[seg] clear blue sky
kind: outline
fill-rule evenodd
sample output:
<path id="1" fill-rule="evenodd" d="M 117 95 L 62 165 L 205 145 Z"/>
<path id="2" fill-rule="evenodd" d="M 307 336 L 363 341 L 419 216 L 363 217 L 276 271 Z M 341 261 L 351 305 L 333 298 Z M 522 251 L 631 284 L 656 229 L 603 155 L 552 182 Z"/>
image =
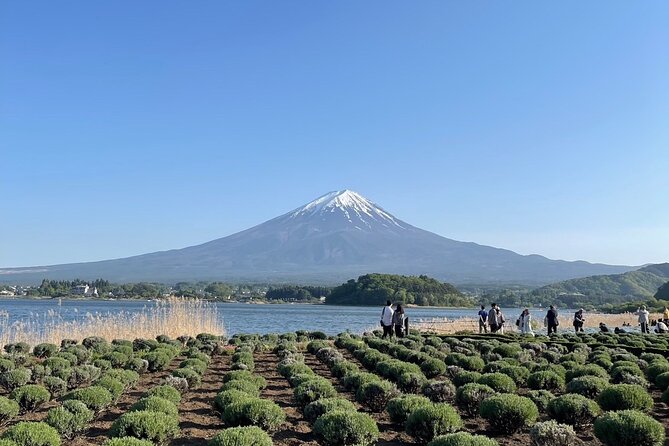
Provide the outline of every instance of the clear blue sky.
<path id="1" fill-rule="evenodd" d="M 356 190 L 405 221 L 445 236 L 558 258 L 629 264 L 669 260 L 669 1 L 586 1 L 421 1 L 207 1 L 163 1 L 48 1 L 4 2 L 0 9 L 0 267 L 37 265 L 114 258 L 196 244 L 234 233 L 295 208 L 326 192 L 344 188 Z"/>

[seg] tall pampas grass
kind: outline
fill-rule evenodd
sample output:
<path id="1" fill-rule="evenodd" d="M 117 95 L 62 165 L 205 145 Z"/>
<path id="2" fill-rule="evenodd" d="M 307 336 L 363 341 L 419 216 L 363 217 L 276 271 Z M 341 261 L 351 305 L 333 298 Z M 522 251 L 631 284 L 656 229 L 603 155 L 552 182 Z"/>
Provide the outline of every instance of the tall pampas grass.
<path id="1" fill-rule="evenodd" d="M 29 319 L 10 323 L 8 312 L 0 312 L 0 346 L 17 342 L 25 342 L 32 345 L 44 342 L 59 344 L 62 339 L 72 339 L 81 340 L 90 336 L 99 336 L 108 340 L 119 339 L 152 338 L 162 334 L 175 338 L 182 335 L 193 336 L 204 332 L 219 335 L 226 335 L 222 319 L 215 304 L 201 300 L 170 297 L 138 312 L 94 313 L 88 313 L 81 319 L 72 321 L 66 320 L 57 311 L 51 310 L 42 314 L 33 314 Z"/>

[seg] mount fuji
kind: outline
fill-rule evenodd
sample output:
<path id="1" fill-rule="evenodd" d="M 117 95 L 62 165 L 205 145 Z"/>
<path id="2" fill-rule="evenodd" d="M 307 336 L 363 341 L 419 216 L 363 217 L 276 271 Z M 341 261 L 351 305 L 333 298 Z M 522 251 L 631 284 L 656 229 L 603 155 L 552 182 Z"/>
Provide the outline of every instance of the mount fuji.
<path id="1" fill-rule="evenodd" d="M 538 255 L 521 255 L 508 250 L 453 240 L 413 226 L 399 219 L 357 193 L 349 190 L 328 193 L 301 207 L 249 229 L 196 246 L 112 260 L 38 267 L 0 269 L 0 280 L 27 283 L 44 279 L 89 279 L 102 278 L 117 282 L 152 281 L 172 283 L 178 281 L 210 280 L 258 282 L 337 283 L 371 272 L 406 274 L 425 274 L 439 279 L 461 284 L 519 283 L 536 285 L 592 275 L 620 273 L 636 269 L 632 267 L 554 260 Z"/>

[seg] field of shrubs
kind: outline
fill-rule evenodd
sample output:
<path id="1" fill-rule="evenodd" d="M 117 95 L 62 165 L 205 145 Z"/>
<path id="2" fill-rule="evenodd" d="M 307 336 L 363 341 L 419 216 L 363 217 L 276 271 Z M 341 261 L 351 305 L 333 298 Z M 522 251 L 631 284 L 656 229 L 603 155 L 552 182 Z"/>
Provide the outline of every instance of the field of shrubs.
<path id="1" fill-rule="evenodd" d="M 111 446 L 192 445 L 228 446 L 367 445 L 491 446 L 500 445 L 570 446 L 582 444 L 612 446 L 665 446 L 665 431 L 669 423 L 669 342 L 662 336 L 631 334 L 563 334 L 558 336 L 525 338 L 515 335 L 434 335 L 419 332 L 402 339 L 384 340 L 376 332 L 361 336 L 345 333 L 331 338 L 320 332 L 299 331 L 280 335 L 236 335 L 229 339 L 209 334 L 187 337 L 106 341 L 97 337 L 31 346 L 22 343 L 5 345 L 0 361 L 0 446 L 106 445 Z"/>

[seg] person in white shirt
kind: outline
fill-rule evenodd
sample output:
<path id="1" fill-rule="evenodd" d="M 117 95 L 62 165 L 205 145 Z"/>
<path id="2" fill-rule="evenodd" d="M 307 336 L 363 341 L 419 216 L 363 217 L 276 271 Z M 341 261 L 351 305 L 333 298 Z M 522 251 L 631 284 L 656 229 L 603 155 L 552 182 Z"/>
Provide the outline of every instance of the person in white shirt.
<path id="1" fill-rule="evenodd" d="M 394 311 L 392 307 L 392 304 L 390 300 L 388 300 L 385 307 L 383 308 L 381 316 L 381 325 L 383 328 L 383 334 L 382 338 L 386 338 L 387 335 L 392 338 L 393 334 L 393 317 Z"/>
<path id="2" fill-rule="evenodd" d="M 649 313 L 646 308 L 646 306 L 642 306 L 637 310 L 636 314 L 638 315 L 638 320 L 641 327 L 641 332 L 644 333 L 649 333 L 648 322 L 649 324 Z"/>
<path id="3" fill-rule="evenodd" d="M 531 325 L 531 315 L 529 309 L 525 309 L 522 313 L 519 318 L 519 327 L 522 334 L 534 336 L 534 334 Z"/>

